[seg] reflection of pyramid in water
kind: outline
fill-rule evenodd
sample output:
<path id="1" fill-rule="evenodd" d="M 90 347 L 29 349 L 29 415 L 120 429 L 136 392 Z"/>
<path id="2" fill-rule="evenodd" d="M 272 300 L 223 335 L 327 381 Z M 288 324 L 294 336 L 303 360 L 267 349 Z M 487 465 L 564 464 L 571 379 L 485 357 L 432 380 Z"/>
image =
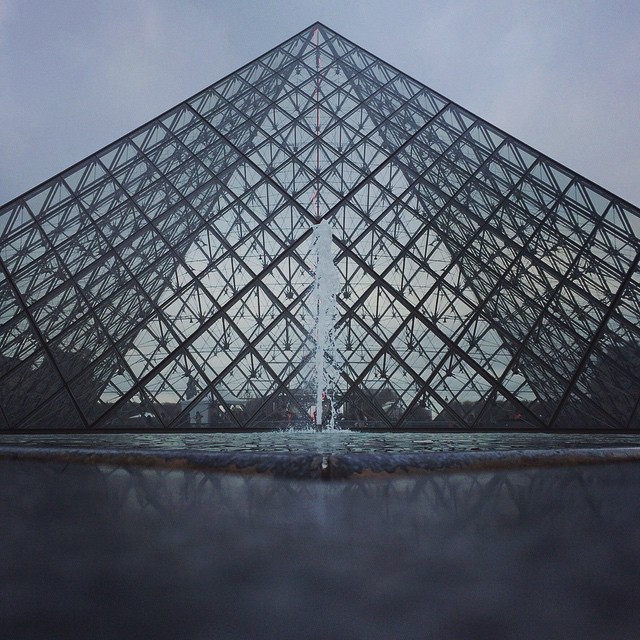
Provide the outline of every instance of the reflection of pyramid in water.
<path id="1" fill-rule="evenodd" d="M 338 300 L 336 409 L 349 427 L 634 428 L 639 425 L 638 210 L 463 110 L 318 23 L 238 71 L 0 210 L 0 426 L 4 429 L 190 427 L 275 427 L 306 419 L 315 394 L 312 292 L 316 257 L 312 243 L 313 223 L 323 216 L 332 220 L 335 261 L 343 278 Z"/>

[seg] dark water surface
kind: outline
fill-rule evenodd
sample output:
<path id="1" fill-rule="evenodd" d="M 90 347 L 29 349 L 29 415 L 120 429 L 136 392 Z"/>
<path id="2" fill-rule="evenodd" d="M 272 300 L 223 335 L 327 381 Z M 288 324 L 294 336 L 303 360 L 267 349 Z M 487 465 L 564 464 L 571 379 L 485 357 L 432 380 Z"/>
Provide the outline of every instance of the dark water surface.
<path id="1" fill-rule="evenodd" d="M 56 447 L 75 447 L 105 449 L 169 450 L 265 452 L 306 452 L 322 454 L 333 454 L 359 452 L 384 453 L 536 450 L 640 446 L 640 434 L 593 434 L 499 433 L 369 433 L 344 430 L 317 432 L 309 430 L 238 433 L 212 433 L 86 434 L 48 434 L 0 435 L 0 446 L 18 445 Z"/>

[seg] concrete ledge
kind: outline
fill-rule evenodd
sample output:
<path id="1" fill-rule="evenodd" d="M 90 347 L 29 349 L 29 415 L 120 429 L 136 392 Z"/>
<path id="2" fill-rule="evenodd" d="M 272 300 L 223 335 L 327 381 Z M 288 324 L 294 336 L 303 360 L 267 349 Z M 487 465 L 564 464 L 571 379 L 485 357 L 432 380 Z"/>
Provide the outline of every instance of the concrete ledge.
<path id="1" fill-rule="evenodd" d="M 472 471 L 565 466 L 640 461 L 640 448 L 591 448 L 586 449 L 530 450 L 461 452 L 444 452 L 405 454 L 387 454 L 365 453 L 333 455 L 328 458 L 328 467 L 332 479 L 351 479 L 450 471 Z"/>
<path id="2" fill-rule="evenodd" d="M 157 450 L 150 451 L 111 449 L 94 449 L 50 447 L 1 446 L 0 451 L 0 460 L 17 460 L 56 463 L 73 463 L 147 467 L 244 474 L 265 474 L 275 477 L 318 479 L 322 476 L 322 467 L 323 457 L 317 454 L 299 453 L 223 452 L 216 452 Z"/>
<path id="3" fill-rule="evenodd" d="M 54 449 L 31 446 L 0 448 L 0 576 L 3 637 L 19 640 L 46 638 L 140 639 L 281 638 L 377 640 L 431 638 L 444 640 L 640 638 L 640 468 L 637 449 L 438 453 L 417 455 L 356 453 L 210 453 L 198 451 L 112 451 L 83 448 Z M 300 477 L 330 477 L 332 481 L 300 481 Z"/>
<path id="4" fill-rule="evenodd" d="M 17 460 L 64 463 L 98 464 L 196 470 L 222 473 L 255 474 L 294 479 L 350 480 L 440 472 L 473 471 L 568 466 L 640 461 L 640 447 L 539 450 L 436 452 L 404 453 L 345 453 L 326 455 L 301 452 L 210 452 L 194 450 L 91 449 L 87 448 L 8 446 L 0 446 L 0 460 Z"/>

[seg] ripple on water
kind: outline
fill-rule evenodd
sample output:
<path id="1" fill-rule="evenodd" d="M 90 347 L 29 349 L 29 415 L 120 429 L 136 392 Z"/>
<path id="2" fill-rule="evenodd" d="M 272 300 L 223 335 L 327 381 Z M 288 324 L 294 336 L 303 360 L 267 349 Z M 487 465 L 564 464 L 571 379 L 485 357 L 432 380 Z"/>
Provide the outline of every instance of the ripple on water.
<path id="1" fill-rule="evenodd" d="M 327 454 L 368 452 L 373 453 L 389 453 L 461 451 L 501 451 L 505 450 L 640 446 L 640 434 L 580 434 L 514 433 L 396 433 L 362 432 L 336 429 L 320 432 L 303 430 L 239 433 L 210 433 L 86 434 L 48 434 L 0 435 L 0 445 L 54 446 L 109 449 L 118 448 L 148 450 L 177 450 L 271 452 L 305 452 Z"/>

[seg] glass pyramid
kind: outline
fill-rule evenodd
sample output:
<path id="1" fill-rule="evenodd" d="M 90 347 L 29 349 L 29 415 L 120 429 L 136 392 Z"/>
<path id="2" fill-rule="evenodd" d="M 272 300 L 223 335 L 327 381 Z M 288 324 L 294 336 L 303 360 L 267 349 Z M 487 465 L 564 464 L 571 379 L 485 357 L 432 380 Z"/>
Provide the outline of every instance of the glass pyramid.
<path id="1" fill-rule="evenodd" d="M 320 24 L 315 24 L 241 69 L 0 209 L 0 429 L 242 429 L 311 426 L 318 377 L 316 271 L 322 253 L 330 256 L 340 275 L 333 319 L 334 347 L 322 354 L 333 375 L 326 384 L 337 426 L 387 429 L 634 429 L 640 427 L 639 210 L 483 121 Z M 315 232 L 321 220 L 331 224 L 331 247 L 319 247 Z"/>

